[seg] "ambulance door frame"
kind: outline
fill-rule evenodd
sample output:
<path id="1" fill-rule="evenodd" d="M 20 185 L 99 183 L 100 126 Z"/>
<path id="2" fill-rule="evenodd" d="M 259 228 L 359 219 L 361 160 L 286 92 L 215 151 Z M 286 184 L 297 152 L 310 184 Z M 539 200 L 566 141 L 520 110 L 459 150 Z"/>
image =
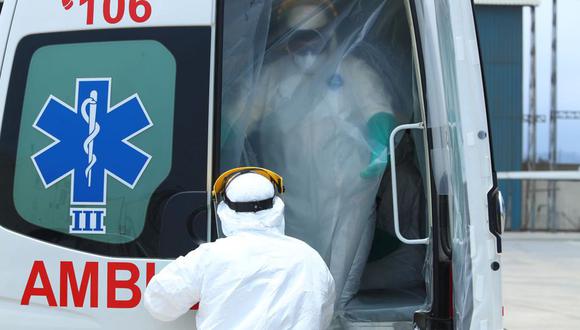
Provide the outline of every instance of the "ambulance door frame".
<path id="1" fill-rule="evenodd" d="M 213 68 L 211 72 L 210 80 L 213 79 L 213 85 L 210 81 L 210 107 L 208 117 L 208 153 L 207 157 L 208 161 L 206 179 L 207 177 L 207 242 L 211 242 L 218 238 L 217 228 L 219 227 L 217 223 L 217 217 L 212 206 L 212 200 L 211 193 L 214 180 L 220 175 L 221 131 L 222 80 L 223 45 L 224 21 L 224 12 L 225 0 L 214 0 L 214 19 L 212 33 L 212 37 L 211 64 Z"/>
<path id="2" fill-rule="evenodd" d="M 414 73 L 416 80 L 416 86 L 414 86 L 417 90 L 421 119 L 420 123 L 415 123 L 422 125 L 421 130 L 425 147 L 423 151 L 425 159 L 425 187 L 427 218 L 427 239 L 421 242 L 409 243 L 402 240 L 404 244 L 425 244 L 429 245 L 432 238 L 432 231 L 434 210 L 431 196 L 433 191 L 432 187 L 434 183 L 432 173 L 431 159 L 429 151 L 432 145 L 430 134 L 428 134 L 427 101 L 425 97 L 426 91 L 424 82 L 425 72 L 423 68 L 423 61 L 419 54 L 422 54 L 418 28 L 416 22 L 417 18 L 415 12 L 414 4 L 416 0 L 403 0 L 407 17 L 411 42 Z M 419 129 L 411 125 L 404 129 Z M 394 188 L 393 193 L 394 199 L 397 192 Z M 392 133 L 397 134 L 397 128 Z M 390 157 L 394 160 L 394 154 Z M 397 171 L 391 171 L 393 174 Z M 393 187 L 395 182 L 393 180 Z"/>
<path id="3" fill-rule="evenodd" d="M 487 195 L 488 203 L 488 215 L 490 231 L 496 238 L 496 249 L 498 254 L 502 254 L 502 239 L 501 235 L 503 234 L 502 224 L 492 221 L 496 217 L 502 215 L 496 214 L 495 208 L 498 202 L 497 197 L 498 193 L 500 195 L 503 203 L 503 198 L 499 189 L 498 180 L 498 175 L 495 166 L 493 147 L 493 142 L 490 116 L 487 105 L 489 104 L 485 72 L 482 61 L 480 67 L 485 105 L 487 132 L 489 141 L 490 149 L 491 170 L 493 185 Z M 472 2 L 472 14 L 476 32 L 475 34 L 477 42 L 478 55 L 480 60 L 482 59 L 482 51 L 480 46 L 480 40 L 478 23 L 475 11 L 475 7 Z"/>
<path id="4" fill-rule="evenodd" d="M 4 20 L 0 20 L 0 27 L 0 31 L 8 31 L 7 35 L 0 36 L 0 46 L 3 51 L 0 55 L 0 75 L 3 68 L 4 63 L 4 59 L 6 55 L 8 42 L 10 34 L 12 27 L 12 23 L 15 12 L 16 6 L 16 1 L 9 2 L 5 8 L 2 0 L 2 7 L 1 12 L 4 12 L 3 16 L 2 16 Z M 0 113 L 0 123 L 3 116 Z M 9 17 L 3 17 L 9 15 Z"/>
<path id="5" fill-rule="evenodd" d="M 431 169 L 433 160 L 430 152 L 433 148 L 433 137 L 429 127 L 427 91 L 425 83 L 426 75 L 423 58 L 424 54 L 422 47 L 417 12 L 417 0 L 404 0 L 410 28 L 415 73 L 417 80 L 420 106 L 422 115 L 424 141 L 427 142 L 424 149 L 427 174 L 429 179 L 425 181 L 427 189 L 426 199 L 427 203 L 427 213 L 429 228 L 429 240 L 426 253 L 430 254 L 431 262 L 431 268 L 426 274 L 431 282 L 428 288 L 429 310 L 415 312 L 414 323 L 421 329 L 453 329 L 453 308 L 451 278 L 451 249 L 444 237 L 449 237 L 449 215 L 446 195 L 438 195 L 434 177 Z"/>

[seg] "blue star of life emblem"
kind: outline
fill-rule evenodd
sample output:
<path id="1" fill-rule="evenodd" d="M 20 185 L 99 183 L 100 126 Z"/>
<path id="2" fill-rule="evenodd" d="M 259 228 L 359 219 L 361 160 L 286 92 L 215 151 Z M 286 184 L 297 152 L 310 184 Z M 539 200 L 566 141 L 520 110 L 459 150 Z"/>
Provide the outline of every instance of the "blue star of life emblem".
<path id="1" fill-rule="evenodd" d="M 110 106 L 111 88 L 111 78 L 79 78 L 76 82 L 76 99 L 74 108 L 52 95 L 47 100 L 34 123 L 33 127 L 55 141 L 31 157 L 45 188 L 48 188 L 69 176 L 71 177 L 71 205 L 106 206 L 107 181 L 110 176 L 132 189 L 135 187 L 152 157 L 128 141 L 153 125 L 138 95 L 134 94 L 113 107 Z M 72 220 L 70 233 L 97 234 L 107 233 L 104 221 L 106 208 L 71 208 L 70 213 Z"/>

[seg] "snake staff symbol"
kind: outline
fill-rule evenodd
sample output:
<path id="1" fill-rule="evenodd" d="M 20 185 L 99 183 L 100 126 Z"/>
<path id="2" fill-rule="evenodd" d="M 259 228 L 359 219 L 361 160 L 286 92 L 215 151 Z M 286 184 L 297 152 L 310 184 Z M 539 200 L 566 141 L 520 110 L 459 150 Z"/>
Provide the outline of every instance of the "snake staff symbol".
<path id="1" fill-rule="evenodd" d="M 88 186 L 91 187 L 92 181 L 92 169 L 97 161 L 97 158 L 93 151 L 94 149 L 94 141 L 100 131 L 100 125 L 96 122 L 97 106 L 98 92 L 93 89 L 90 93 L 90 97 L 85 100 L 82 104 L 81 109 L 81 113 L 83 118 L 89 127 L 89 133 L 88 137 L 84 140 L 83 146 L 84 150 L 88 157 L 88 164 L 85 170 L 85 175 L 88 181 Z M 89 110 L 87 114 L 87 106 Z"/>
<path id="2" fill-rule="evenodd" d="M 76 101 L 74 107 L 69 105 L 52 95 L 48 99 L 35 122 L 33 127 L 54 141 L 31 157 L 46 189 L 67 177 L 71 176 L 71 205 L 106 205 L 107 177 L 113 178 L 130 188 L 134 188 L 151 159 L 150 155 L 131 143 L 131 139 L 145 131 L 153 125 L 138 94 L 131 96 L 111 107 L 111 78 L 78 78 L 76 86 Z"/>

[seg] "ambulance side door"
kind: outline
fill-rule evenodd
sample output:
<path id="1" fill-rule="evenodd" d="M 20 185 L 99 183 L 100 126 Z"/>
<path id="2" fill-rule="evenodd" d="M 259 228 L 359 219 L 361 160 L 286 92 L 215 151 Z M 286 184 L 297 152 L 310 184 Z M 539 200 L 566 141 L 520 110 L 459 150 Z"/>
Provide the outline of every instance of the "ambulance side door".
<path id="1" fill-rule="evenodd" d="M 165 323 L 154 320 L 143 307 L 142 297 L 148 281 L 171 260 L 192 250 L 211 237 L 209 198 L 212 166 L 215 2 L 196 0 L 63 0 L 14 0 L 5 2 L 0 22 L 0 90 L 0 256 L 4 266 L 0 267 L 0 329 L 122 329 L 193 329 L 195 310 L 173 322 Z"/>
<path id="2" fill-rule="evenodd" d="M 502 329 L 503 319 L 501 284 L 501 222 L 500 197 L 494 172 L 488 121 L 486 115 L 486 101 L 473 12 L 472 1 L 438 0 L 416 0 L 415 4 L 422 38 L 422 46 L 428 88 L 429 118 L 428 125 L 430 129 L 432 143 L 431 150 L 438 203 L 443 222 L 448 222 L 441 230 L 441 246 L 448 246 L 446 253 L 451 256 L 452 272 L 453 306 L 452 312 L 455 329 Z"/>

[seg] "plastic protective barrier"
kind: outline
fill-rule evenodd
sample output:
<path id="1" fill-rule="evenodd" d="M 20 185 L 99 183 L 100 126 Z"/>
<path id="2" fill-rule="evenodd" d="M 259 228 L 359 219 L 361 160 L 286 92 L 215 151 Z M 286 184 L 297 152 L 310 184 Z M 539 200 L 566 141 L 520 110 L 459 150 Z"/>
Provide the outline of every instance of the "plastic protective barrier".
<path id="1" fill-rule="evenodd" d="M 381 322 L 412 321 L 414 312 L 426 306 L 427 294 L 424 271 L 426 246 L 403 245 L 394 234 L 388 139 L 390 132 L 398 125 L 422 120 L 417 95 L 407 11 L 402 0 L 327 1 L 303 0 L 228 0 L 225 4 L 221 154 L 221 171 L 243 165 L 257 165 L 276 171 L 284 177 L 287 189 L 284 198 L 286 205 L 286 234 L 304 240 L 318 251 L 327 263 L 336 281 L 337 297 L 336 307 L 337 325 L 346 326 L 353 322 Z M 424 189 L 426 173 L 421 172 L 424 146 L 421 133 L 398 133 L 397 162 L 399 209 L 402 235 L 409 238 L 422 238 L 428 233 Z"/>

